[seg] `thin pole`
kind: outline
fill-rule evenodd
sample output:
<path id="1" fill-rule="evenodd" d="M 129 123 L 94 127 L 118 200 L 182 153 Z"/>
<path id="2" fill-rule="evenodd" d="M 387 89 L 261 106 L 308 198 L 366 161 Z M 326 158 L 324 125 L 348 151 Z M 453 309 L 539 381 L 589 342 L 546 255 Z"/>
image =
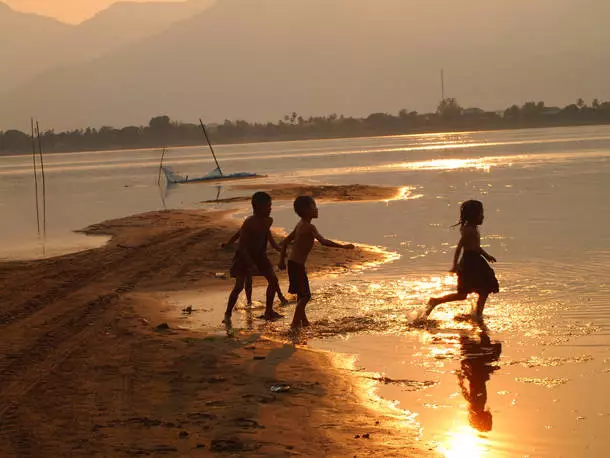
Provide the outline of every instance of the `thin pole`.
<path id="1" fill-rule="evenodd" d="M 203 132 L 211 151 L 216 164 L 217 168 L 219 171 L 221 176 L 223 175 L 222 171 L 215 155 L 215 153 L 211 143 L 206 129 L 200 117 L 200 124 L 202 128 Z"/>
<path id="2" fill-rule="evenodd" d="M 166 147 L 164 145 L 163 147 L 162 155 L 161 157 L 159 169 L 158 174 L 158 179 L 157 184 L 160 185 L 161 175 L 163 164 L 164 156 L 166 151 Z"/>
<path id="3" fill-rule="evenodd" d="M 445 94 L 444 75 L 444 69 L 441 69 L 441 89 L 442 99 L 440 100 L 444 101 L 445 99 Z"/>
<path id="4" fill-rule="evenodd" d="M 36 157 L 36 145 L 34 127 L 34 121 L 31 117 L 31 135 L 32 149 L 33 169 L 35 185 L 35 198 L 36 210 L 37 232 L 40 237 L 40 220 L 39 209 L 38 186 L 37 174 Z"/>
<path id="5" fill-rule="evenodd" d="M 39 153 L 40 157 L 42 178 L 42 186 L 43 208 L 43 234 L 46 238 L 46 183 L 44 167 L 43 154 L 42 139 L 40 133 L 39 124 L 36 120 L 36 129 L 38 140 Z"/>

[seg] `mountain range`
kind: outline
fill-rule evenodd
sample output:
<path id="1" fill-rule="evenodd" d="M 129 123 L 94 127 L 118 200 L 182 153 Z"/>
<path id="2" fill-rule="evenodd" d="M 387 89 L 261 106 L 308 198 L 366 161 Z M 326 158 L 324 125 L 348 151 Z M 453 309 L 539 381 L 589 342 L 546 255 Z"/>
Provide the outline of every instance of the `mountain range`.
<path id="1" fill-rule="evenodd" d="M 16 11 L 0 1 L 0 93 L 8 93 L 42 73 L 48 70 L 71 64 L 85 63 L 130 43 L 136 42 L 159 32 L 182 20 L 194 15 L 212 4 L 214 0 L 192 0 L 184 2 L 152 2 L 148 3 L 128 2 L 118 2 L 78 25 L 66 24 L 52 18 Z"/>
<path id="2" fill-rule="evenodd" d="M 334 113 L 361 115 L 376 111 L 395 112 L 402 108 L 420 111 L 433 110 L 440 99 L 440 68 L 445 70 L 446 94 L 467 106 L 496 109 L 531 100 L 543 100 L 550 104 L 567 104 L 577 99 L 610 98 L 610 53 L 606 45 L 610 38 L 606 22 L 610 14 L 610 3 L 602 0 L 496 0 L 431 0 L 424 2 L 412 0 L 218 0 L 211 6 L 201 2 L 117 5 L 71 30 L 56 21 L 38 17 L 27 17 L 38 31 L 29 38 L 23 25 L 0 31 L 0 43 L 6 43 L 5 34 L 12 33 L 13 45 L 8 51 L 0 46 L 2 63 L 7 55 L 19 72 L 0 71 L 0 81 L 5 90 L 0 93 L 0 129 L 24 127 L 33 114 L 47 127 L 58 129 L 108 125 L 145 124 L 154 115 L 166 114 L 177 120 L 193 121 L 202 116 L 205 120 L 243 119 L 258 121 L 275 120 L 292 111 L 305 116 Z M 30 50 L 30 61 L 17 63 L 15 48 Z M 0 27 L 5 13 L 0 7 Z"/>

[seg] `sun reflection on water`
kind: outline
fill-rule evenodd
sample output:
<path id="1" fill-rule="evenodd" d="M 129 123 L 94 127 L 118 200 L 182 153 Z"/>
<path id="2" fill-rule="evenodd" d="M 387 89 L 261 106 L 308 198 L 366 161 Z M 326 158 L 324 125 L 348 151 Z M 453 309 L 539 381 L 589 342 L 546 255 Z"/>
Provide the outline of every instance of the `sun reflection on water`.
<path id="1" fill-rule="evenodd" d="M 486 438 L 469 427 L 464 425 L 448 433 L 445 441 L 438 446 L 438 450 L 445 458 L 481 458 L 489 456 L 489 446 L 487 438 Z"/>
<path id="2" fill-rule="evenodd" d="M 401 167 L 410 169 L 421 170 L 452 170 L 468 168 L 486 171 L 490 171 L 492 166 L 493 165 L 499 162 L 496 158 L 467 158 L 463 159 L 441 159 L 416 162 L 412 162 L 401 164 Z"/>

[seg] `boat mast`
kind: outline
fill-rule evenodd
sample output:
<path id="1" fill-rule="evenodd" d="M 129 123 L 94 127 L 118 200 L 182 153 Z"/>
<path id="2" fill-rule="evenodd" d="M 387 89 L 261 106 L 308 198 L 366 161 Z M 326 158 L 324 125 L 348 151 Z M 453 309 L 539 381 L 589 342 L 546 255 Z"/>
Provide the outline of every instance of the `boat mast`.
<path id="1" fill-rule="evenodd" d="M 200 120 L 200 124 L 207 142 L 211 151 L 218 170 L 219 171 L 221 176 L 223 176 L 223 172 L 222 171 L 215 155 L 215 153 L 211 143 L 206 129 L 204 124 L 203 123 L 201 117 Z"/>

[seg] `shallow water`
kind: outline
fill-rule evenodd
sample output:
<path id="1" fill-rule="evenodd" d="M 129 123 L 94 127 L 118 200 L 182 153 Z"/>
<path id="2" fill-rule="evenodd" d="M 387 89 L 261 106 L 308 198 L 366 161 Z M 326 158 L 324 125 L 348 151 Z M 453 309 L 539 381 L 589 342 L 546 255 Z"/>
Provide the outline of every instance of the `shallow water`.
<path id="1" fill-rule="evenodd" d="M 377 395 L 402 411 L 410 435 L 414 430 L 423 446 L 447 456 L 468 457 L 541 456 L 607 456 L 610 450 L 605 434 L 610 424 L 610 398 L 606 393 L 610 375 L 610 198 L 610 127 L 576 128 L 394 137 L 226 146 L 217 149 L 226 172 L 247 171 L 267 173 L 271 182 L 306 181 L 336 184 L 369 184 L 402 186 L 411 188 L 410 199 L 388 202 L 321 205 L 318 227 L 328 237 L 382 246 L 401 255 L 400 259 L 371 271 L 312 282 L 315 294 L 309 315 L 317 324 L 301 338 L 313 347 L 357 356 L 353 372 L 356 377 L 379 379 Z M 31 165 L 27 157 L 0 158 L 0 204 L 5 216 L 0 235 L 0 257 L 29 257 L 81 248 L 82 237 L 69 232 L 106 219 L 162 208 L 192 207 L 201 201 L 236 194 L 226 187 L 190 184 L 161 192 L 156 186 L 159 151 L 57 154 L 47 158 L 47 240 L 37 238 Z M 452 291 L 456 280 L 447 273 L 458 234 L 448 227 L 456 221 L 459 202 L 471 197 L 485 202 L 484 245 L 499 261 L 495 268 L 501 284 L 501 293 L 490 298 L 485 312 L 487 333 L 453 317 L 469 312 L 470 302 L 443 305 L 433 313 L 429 328 L 415 328 L 409 323 L 430 296 Z M 184 320 L 186 326 L 219 321 L 227 293 L 199 299 L 196 292 L 170 298 L 176 309 L 191 303 L 198 311 Z M 213 167 L 203 148 L 184 148 L 169 152 L 168 163 L 186 175 L 204 174 Z M 275 224 L 288 228 L 296 222 L 289 203 L 277 203 L 274 209 Z M 249 311 L 237 310 L 234 325 L 258 329 L 257 310 Z M 287 320 L 264 330 L 285 337 Z M 225 208 L 218 203 L 205 208 Z"/>

